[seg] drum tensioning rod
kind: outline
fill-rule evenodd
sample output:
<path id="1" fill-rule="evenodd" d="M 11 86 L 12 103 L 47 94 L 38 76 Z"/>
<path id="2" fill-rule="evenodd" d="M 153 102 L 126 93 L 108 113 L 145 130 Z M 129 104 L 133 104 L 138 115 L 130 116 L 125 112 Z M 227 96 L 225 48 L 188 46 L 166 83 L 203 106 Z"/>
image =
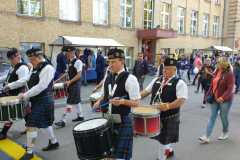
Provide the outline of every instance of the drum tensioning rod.
<path id="1" fill-rule="evenodd" d="M 144 131 L 145 137 L 147 134 L 147 125 L 145 117 L 144 119 Z"/>

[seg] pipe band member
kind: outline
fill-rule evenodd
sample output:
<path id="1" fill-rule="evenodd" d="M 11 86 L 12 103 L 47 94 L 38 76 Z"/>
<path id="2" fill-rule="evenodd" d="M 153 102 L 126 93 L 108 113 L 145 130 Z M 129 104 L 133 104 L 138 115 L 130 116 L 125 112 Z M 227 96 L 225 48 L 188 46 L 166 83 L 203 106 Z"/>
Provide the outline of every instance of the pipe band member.
<path id="1" fill-rule="evenodd" d="M 12 67 L 9 71 L 7 77 L 6 76 L 3 80 L 5 81 L 3 91 L 4 89 L 4 96 L 16 96 L 24 92 L 26 88 L 25 86 L 27 79 L 29 76 L 29 69 L 27 65 L 23 62 L 22 62 L 20 53 L 19 52 L 16 48 L 11 48 L 7 53 L 7 57 L 9 60 L 12 66 Z M 11 120 L 6 122 L 5 122 L 2 130 L 0 133 L 0 140 L 4 139 L 7 137 L 7 133 L 8 131 L 11 127 L 13 123 Z"/>
<path id="2" fill-rule="evenodd" d="M 81 74 L 83 66 L 83 64 L 81 60 L 76 58 L 75 53 L 75 48 L 71 46 L 65 46 L 64 51 L 65 51 L 68 62 L 67 67 L 67 74 L 69 78 L 69 80 L 65 82 L 65 85 L 67 88 L 68 95 L 67 100 L 67 106 L 65 112 L 62 116 L 62 119 L 54 124 L 60 128 L 61 128 L 65 127 L 67 120 L 68 115 L 72 112 L 72 107 L 75 106 L 77 113 L 77 117 L 71 121 L 74 121 L 72 122 L 83 121 L 84 119 L 83 115 L 82 117 L 81 104 Z"/>
<path id="3" fill-rule="evenodd" d="M 29 90 L 23 94 L 20 94 L 19 97 L 24 100 L 29 100 L 31 104 L 31 112 L 27 116 L 26 120 L 27 134 L 27 144 L 26 153 L 19 160 L 30 160 L 33 156 L 33 150 L 38 133 L 38 129 L 43 129 L 48 137 L 49 141 L 49 145 L 41 150 L 46 151 L 56 149 L 60 146 L 54 134 L 52 126 L 54 119 L 54 110 L 53 85 L 53 81 L 55 70 L 52 65 L 50 65 L 43 57 L 43 52 L 39 49 L 31 48 L 26 53 L 33 67 L 33 69 L 27 83 Z"/>
<path id="4" fill-rule="evenodd" d="M 112 123 L 114 123 L 113 127 L 114 131 L 113 146 L 114 150 L 113 155 L 114 158 L 120 160 L 130 160 L 132 156 L 133 142 L 133 134 L 132 121 L 129 115 L 130 111 L 131 111 L 131 107 L 137 107 L 139 103 L 140 95 L 139 82 L 138 84 L 137 78 L 124 69 L 124 52 L 121 50 L 116 48 L 114 49 L 110 49 L 108 53 L 109 68 L 111 72 L 107 77 L 104 83 L 104 96 L 102 100 L 103 103 L 107 102 L 111 103 L 112 107 L 111 108 L 113 119 L 117 120 Z M 108 106 L 107 109 L 111 109 Z M 114 119 L 118 116 L 118 119 Z"/>
<path id="5" fill-rule="evenodd" d="M 163 74 L 163 78 L 156 77 L 141 93 L 142 98 L 148 96 L 146 95 L 152 94 L 152 96 L 150 104 L 160 109 L 160 113 L 161 125 L 162 125 L 160 134 L 153 138 L 157 140 L 163 145 L 163 149 L 160 153 L 158 158 L 161 160 L 171 157 L 174 153 L 172 148 L 172 144 L 179 142 L 179 131 L 180 113 L 180 109 L 183 105 L 185 101 L 188 97 L 188 89 L 186 84 L 183 80 L 179 79 L 176 75 L 176 60 L 167 57 L 164 62 Z"/>

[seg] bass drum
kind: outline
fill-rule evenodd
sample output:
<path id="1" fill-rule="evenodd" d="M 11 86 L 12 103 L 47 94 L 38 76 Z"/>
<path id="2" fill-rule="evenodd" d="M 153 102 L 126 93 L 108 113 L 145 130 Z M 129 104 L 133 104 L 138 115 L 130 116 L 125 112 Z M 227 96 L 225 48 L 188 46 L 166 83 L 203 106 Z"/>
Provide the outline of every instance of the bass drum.
<path id="1" fill-rule="evenodd" d="M 108 120 L 103 118 L 95 118 L 93 119 L 92 119 L 81 122 L 74 126 L 73 130 L 73 134 L 77 152 L 79 159 L 84 160 L 98 160 L 110 156 L 112 151 L 112 134 L 111 129 L 108 124 Z"/>

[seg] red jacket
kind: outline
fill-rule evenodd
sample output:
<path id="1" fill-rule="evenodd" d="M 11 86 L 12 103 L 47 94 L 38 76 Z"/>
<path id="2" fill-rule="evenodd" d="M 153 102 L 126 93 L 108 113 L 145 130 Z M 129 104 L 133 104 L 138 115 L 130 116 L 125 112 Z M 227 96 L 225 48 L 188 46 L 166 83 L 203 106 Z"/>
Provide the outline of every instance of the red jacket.
<path id="1" fill-rule="evenodd" d="M 227 72 L 223 73 L 222 72 L 220 80 L 218 81 L 217 88 L 214 92 L 214 94 L 215 98 L 219 98 L 220 97 L 224 99 L 224 101 L 229 101 L 233 99 L 233 91 L 235 83 L 235 80 L 234 75 L 232 71 Z M 217 72 L 216 70 L 215 75 L 217 75 L 218 70 Z"/>

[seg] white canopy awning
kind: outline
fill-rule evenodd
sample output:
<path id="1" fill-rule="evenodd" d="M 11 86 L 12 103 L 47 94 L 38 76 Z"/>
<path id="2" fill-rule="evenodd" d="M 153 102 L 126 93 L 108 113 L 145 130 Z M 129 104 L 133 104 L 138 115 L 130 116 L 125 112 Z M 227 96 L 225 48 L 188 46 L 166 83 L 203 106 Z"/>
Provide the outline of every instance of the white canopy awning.
<path id="1" fill-rule="evenodd" d="M 225 46 L 211 46 L 210 48 L 213 50 L 215 50 L 227 52 L 231 52 L 234 51 L 230 48 Z"/>
<path id="2" fill-rule="evenodd" d="M 113 39 L 105 38 L 92 38 L 86 37 L 68 36 L 58 36 L 58 38 L 51 44 L 49 44 L 53 46 L 66 45 L 70 45 L 80 47 L 123 47 L 124 45 L 118 42 Z"/>

